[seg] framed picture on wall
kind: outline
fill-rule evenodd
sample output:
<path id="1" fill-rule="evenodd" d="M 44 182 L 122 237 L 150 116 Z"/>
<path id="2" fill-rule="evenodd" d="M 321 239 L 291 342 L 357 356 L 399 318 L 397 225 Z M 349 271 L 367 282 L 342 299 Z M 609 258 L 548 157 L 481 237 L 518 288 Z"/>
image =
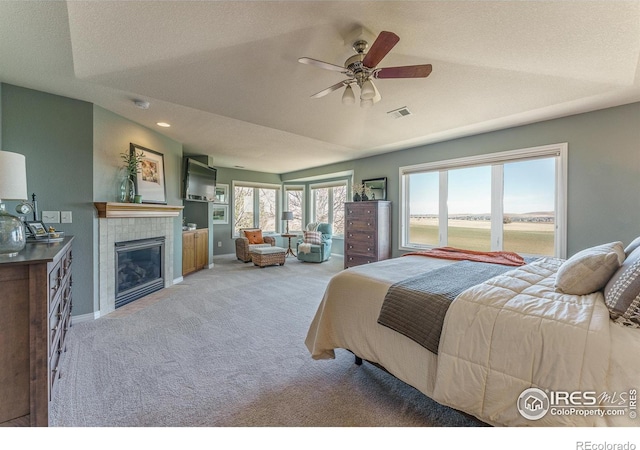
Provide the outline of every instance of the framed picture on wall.
<path id="1" fill-rule="evenodd" d="M 166 192 L 164 162 L 164 155 L 155 151 L 132 143 L 130 145 L 130 153 L 133 154 L 140 151 L 144 153 L 140 167 L 140 172 L 136 175 L 135 184 L 136 195 L 141 195 L 142 199 L 142 203 L 166 204 Z"/>
<path id="2" fill-rule="evenodd" d="M 229 202 L 228 199 L 229 185 L 227 184 L 216 184 L 215 191 L 215 198 L 214 202 L 217 203 L 222 203 L 226 204 Z"/>
<path id="3" fill-rule="evenodd" d="M 228 204 L 212 204 L 212 224 L 228 224 Z"/>

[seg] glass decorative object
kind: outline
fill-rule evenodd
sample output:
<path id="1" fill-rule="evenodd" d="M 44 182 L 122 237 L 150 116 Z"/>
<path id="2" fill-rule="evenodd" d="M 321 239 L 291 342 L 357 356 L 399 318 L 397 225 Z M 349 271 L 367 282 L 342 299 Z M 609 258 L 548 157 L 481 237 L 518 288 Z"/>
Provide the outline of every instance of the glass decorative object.
<path id="1" fill-rule="evenodd" d="M 123 178 L 120 185 L 119 196 L 119 202 L 130 203 L 134 202 L 135 196 L 136 195 L 135 190 L 135 184 L 132 178 L 128 173 Z"/>
<path id="2" fill-rule="evenodd" d="M 6 212 L 4 204 L 0 203 L 0 255 L 16 256 L 26 245 L 26 236 L 24 224 L 19 218 Z"/>

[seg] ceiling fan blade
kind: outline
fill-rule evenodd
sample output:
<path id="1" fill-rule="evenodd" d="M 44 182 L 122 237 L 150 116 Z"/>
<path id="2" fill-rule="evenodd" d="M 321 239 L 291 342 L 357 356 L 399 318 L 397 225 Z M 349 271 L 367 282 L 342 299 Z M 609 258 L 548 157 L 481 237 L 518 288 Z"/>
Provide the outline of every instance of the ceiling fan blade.
<path id="1" fill-rule="evenodd" d="M 311 65 L 325 69 L 329 70 L 343 73 L 347 73 L 347 70 L 343 67 L 328 63 L 310 58 L 304 57 L 298 58 L 298 62 L 305 64 Z"/>
<path id="2" fill-rule="evenodd" d="M 432 64 L 426 64 L 424 65 L 402 66 L 397 67 L 381 68 L 374 73 L 374 77 L 379 79 L 390 78 L 421 78 L 429 76 L 432 70 Z"/>
<path id="3" fill-rule="evenodd" d="M 366 55 L 362 63 L 365 67 L 372 68 L 376 67 L 380 62 L 399 41 L 399 37 L 394 33 L 386 31 L 382 31 L 378 36 Z"/>
<path id="4" fill-rule="evenodd" d="M 312 95 L 311 98 L 319 98 L 324 96 L 334 91 L 339 89 L 344 86 L 348 85 L 353 80 L 344 80 L 340 82 L 315 94 Z"/>

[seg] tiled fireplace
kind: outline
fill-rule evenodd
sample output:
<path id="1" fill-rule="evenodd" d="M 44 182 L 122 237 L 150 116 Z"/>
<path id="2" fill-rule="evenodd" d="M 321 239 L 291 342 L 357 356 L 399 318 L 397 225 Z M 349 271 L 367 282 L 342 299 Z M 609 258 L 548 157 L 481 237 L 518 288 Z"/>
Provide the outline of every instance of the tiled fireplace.
<path id="1" fill-rule="evenodd" d="M 99 309 L 102 316 L 114 311 L 116 307 L 116 244 L 129 241 L 137 241 L 155 238 L 164 238 L 164 255 L 162 259 L 164 280 L 164 287 L 172 285 L 174 277 L 173 263 L 174 249 L 174 224 L 182 207 L 173 207 L 146 205 L 141 205 L 109 203 L 95 204 L 98 210 L 99 272 Z M 140 215 L 148 217 L 126 217 Z"/>

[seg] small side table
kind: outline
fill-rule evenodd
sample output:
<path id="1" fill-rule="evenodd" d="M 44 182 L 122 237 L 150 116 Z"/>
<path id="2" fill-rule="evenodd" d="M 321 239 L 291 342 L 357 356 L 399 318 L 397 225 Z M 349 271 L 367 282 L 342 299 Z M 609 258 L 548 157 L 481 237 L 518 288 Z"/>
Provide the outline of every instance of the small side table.
<path id="1" fill-rule="evenodd" d="M 291 239 L 298 236 L 296 235 L 298 234 L 282 234 L 281 236 L 284 238 L 288 238 L 288 247 L 285 254 L 285 257 L 288 257 L 290 255 L 296 257 L 296 255 L 292 249 L 291 244 Z"/>

